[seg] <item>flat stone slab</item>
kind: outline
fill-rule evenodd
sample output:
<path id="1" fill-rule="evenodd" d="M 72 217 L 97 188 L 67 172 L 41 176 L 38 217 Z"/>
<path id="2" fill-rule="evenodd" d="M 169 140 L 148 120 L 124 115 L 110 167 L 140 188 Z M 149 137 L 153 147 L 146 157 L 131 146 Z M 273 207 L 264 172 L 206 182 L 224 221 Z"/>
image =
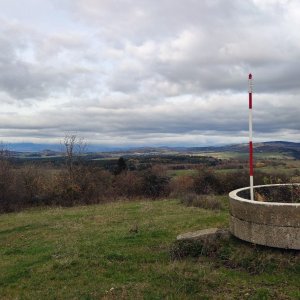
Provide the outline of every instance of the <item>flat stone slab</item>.
<path id="1" fill-rule="evenodd" d="M 230 238 L 230 233 L 228 230 L 216 228 L 210 228 L 208 229 L 200 230 L 192 232 L 188 232 L 177 236 L 177 241 L 201 241 L 205 242 L 212 241 L 219 239 L 225 240 Z"/>

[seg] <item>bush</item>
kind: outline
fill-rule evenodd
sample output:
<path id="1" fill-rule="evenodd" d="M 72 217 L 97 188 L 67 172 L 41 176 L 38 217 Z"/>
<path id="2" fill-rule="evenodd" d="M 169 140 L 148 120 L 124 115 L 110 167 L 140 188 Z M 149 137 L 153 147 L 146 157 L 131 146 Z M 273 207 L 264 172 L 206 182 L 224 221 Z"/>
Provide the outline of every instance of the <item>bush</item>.
<path id="1" fill-rule="evenodd" d="M 138 174 L 137 172 L 132 171 L 130 172 L 123 172 L 116 176 L 115 176 L 113 184 L 115 197 L 119 197 L 132 198 L 140 196 L 142 193 L 142 179 Z"/>
<path id="2" fill-rule="evenodd" d="M 16 181 L 16 177 L 11 164 L 5 157 L 1 157 L 1 153 L 0 156 L 0 212 L 8 212 L 16 209 L 17 206 L 19 206 L 17 194 Z"/>
<path id="3" fill-rule="evenodd" d="M 300 186 L 298 185 L 292 185 L 286 186 L 282 186 L 264 187 L 255 189 L 255 198 L 259 201 L 275 202 L 290 203 L 300 203 Z"/>
<path id="4" fill-rule="evenodd" d="M 86 166 L 75 166 L 73 169 L 73 175 L 70 179 L 69 173 L 64 170 L 60 170 L 54 175 L 48 178 L 45 190 L 46 190 L 43 201 L 44 204 L 49 205 L 55 205 L 70 206 L 78 204 L 92 204 L 107 201 L 113 199 L 113 189 L 112 176 L 110 172 L 99 169 Z"/>
<path id="5" fill-rule="evenodd" d="M 187 193 L 189 194 L 182 195 L 180 199 L 182 204 L 183 203 L 187 206 L 199 207 L 199 208 L 215 210 L 220 210 L 224 208 L 224 203 L 214 195 L 198 195 L 194 193 Z"/>
<path id="6" fill-rule="evenodd" d="M 188 193 L 192 193 L 194 190 L 194 179 L 192 176 L 188 175 L 181 175 L 183 176 L 178 176 L 172 179 L 170 183 L 170 189 L 173 197 L 179 197 L 183 195 Z"/>
<path id="7" fill-rule="evenodd" d="M 19 196 L 20 189 L 18 187 L 16 175 L 14 171 L 12 163 L 10 161 L 9 152 L 4 145 L 0 142 L 0 212 L 8 212 L 20 209 L 20 205 L 22 205 L 22 202 Z"/>
<path id="8" fill-rule="evenodd" d="M 161 169 L 151 168 L 151 169 L 144 171 L 141 176 L 141 181 L 142 195 L 146 197 L 153 198 L 165 197 L 168 196 L 170 192 L 169 187 L 169 179 L 164 173 Z"/>
<path id="9" fill-rule="evenodd" d="M 224 193 L 228 193 L 233 190 L 244 187 L 249 186 L 249 174 L 246 172 L 234 172 L 232 173 L 222 174 L 221 179 L 222 184 Z"/>
<path id="10" fill-rule="evenodd" d="M 204 169 L 199 169 L 198 172 L 194 178 L 194 191 L 198 194 L 208 194 L 212 193 L 217 194 L 221 194 L 224 192 L 222 184 L 220 179 L 216 174 L 216 173 L 210 170 Z"/>
<path id="11" fill-rule="evenodd" d="M 224 240 L 218 239 L 218 240 L 205 243 L 198 241 L 177 241 L 173 243 L 170 249 L 170 255 L 172 259 L 182 259 L 186 257 L 194 257 L 205 256 L 213 258 L 215 263 L 218 265 L 222 265 L 228 268 L 244 270 L 251 274 L 259 274 L 265 272 L 271 273 L 278 270 L 291 269 L 296 271 L 299 270 L 300 258 L 297 251 L 270 248 L 256 245 L 241 241 L 233 237 L 228 240 Z"/>
<path id="12" fill-rule="evenodd" d="M 22 192 L 24 199 L 24 204 L 29 205 L 34 205 L 38 204 L 36 202 L 40 199 L 43 192 L 44 186 L 44 175 L 43 177 L 41 173 L 39 167 L 33 164 L 28 164 L 21 168 L 19 176 L 18 181 L 22 190 Z"/>

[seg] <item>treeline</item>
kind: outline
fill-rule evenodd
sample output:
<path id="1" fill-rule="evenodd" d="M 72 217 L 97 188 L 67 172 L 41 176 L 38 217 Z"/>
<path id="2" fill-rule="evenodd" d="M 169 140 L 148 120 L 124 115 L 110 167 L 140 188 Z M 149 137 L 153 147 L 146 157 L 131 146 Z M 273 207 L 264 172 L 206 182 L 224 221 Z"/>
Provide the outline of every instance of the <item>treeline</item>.
<path id="1" fill-rule="evenodd" d="M 167 176 L 166 169 L 162 166 L 153 166 L 145 170 L 137 171 L 130 171 L 125 169 L 112 172 L 104 170 L 100 168 L 93 168 L 85 166 L 75 165 L 70 169 L 66 168 L 57 170 L 42 168 L 38 165 L 29 165 L 16 169 L 5 160 L 1 160 L 0 165 L 0 212 L 16 211 L 27 207 L 43 205 L 50 205 L 67 206 L 92 204 L 123 199 L 152 199 L 169 197 L 182 199 L 187 195 L 195 194 L 198 195 L 218 195 L 225 194 L 234 189 L 250 185 L 248 184 L 248 173 L 232 173 L 224 174 L 215 172 L 211 169 L 199 168 L 195 175 L 183 175 L 171 178 Z M 261 184 L 266 183 L 266 178 L 269 182 L 270 177 L 261 173 L 256 175 L 256 183 Z M 287 182 L 283 178 L 282 182 Z"/>
<path id="2" fill-rule="evenodd" d="M 207 156 L 194 156 L 181 154 L 179 155 L 126 155 L 122 156 L 126 159 L 128 170 L 139 170 L 148 168 L 152 165 L 161 164 L 170 166 L 175 169 L 182 169 L 194 167 L 198 165 L 215 166 L 223 164 L 222 160 Z M 65 163 L 65 158 L 62 151 L 61 153 L 56 153 L 56 156 L 43 156 L 39 153 L 32 153 L 29 155 L 22 156 L 13 154 L 9 159 L 14 165 L 19 166 L 25 165 L 29 163 L 39 163 L 39 165 L 51 165 L 57 167 L 62 167 Z M 87 166 L 96 167 L 101 167 L 107 170 L 112 171 L 116 167 L 117 163 L 116 159 L 107 155 L 84 153 L 81 163 Z"/>
<path id="3" fill-rule="evenodd" d="M 129 199 L 136 198 L 145 198 L 154 199 L 168 196 L 170 192 L 169 187 L 169 179 L 164 173 L 163 169 L 159 167 L 155 167 L 140 171 L 130 171 L 124 170 L 119 173 L 112 172 L 101 169 L 78 165 L 74 165 L 71 170 L 66 168 L 56 169 L 51 169 L 43 168 L 36 164 L 27 165 L 16 169 L 9 161 L 0 160 L 0 212 L 7 212 L 19 210 L 27 207 L 43 205 L 51 205 L 68 206 L 84 204 L 91 204 L 105 202 L 125 198 Z"/>
<path id="4" fill-rule="evenodd" d="M 213 167 L 201 165 L 195 174 L 172 177 L 168 176 L 167 168 L 161 164 L 150 163 L 139 169 L 130 169 L 125 158 L 121 158 L 108 170 L 102 167 L 86 164 L 82 155 L 84 146 L 75 136 L 67 136 L 64 141 L 65 151 L 64 163 L 58 168 L 32 163 L 25 164 L 16 166 L 9 158 L 9 152 L 4 149 L 0 149 L 0 212 L 16 211 L 27 207 L 43 205 L 50 205 L 69 206 L 83 204 L 91 204 L 124 199 L 139 199 L 144 198 L 151 199 L 171 197 L 180 198 L 187 194 L 204 195 L 218 195 L 225 194 L 234 189 L 250 185 L 247 172 L 241 170 L 233 173 L 216 173 Z M 262 184 L 269 183 L 275 181 L 289 182 L 283 175 L 272 178 L 268 175 L 258 172 L 255 177 L 255 184 Z"/>

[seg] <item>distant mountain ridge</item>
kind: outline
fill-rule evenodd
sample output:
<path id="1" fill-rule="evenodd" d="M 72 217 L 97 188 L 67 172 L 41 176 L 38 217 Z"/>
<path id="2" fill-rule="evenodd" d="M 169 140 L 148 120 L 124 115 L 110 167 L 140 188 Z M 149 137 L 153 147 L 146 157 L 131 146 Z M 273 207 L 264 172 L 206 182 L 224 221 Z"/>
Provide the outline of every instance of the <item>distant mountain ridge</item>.
<path id="1" fill-rule="evenodd" d="M 191 154 L 195 153 L 224 152 L 248 153 L 248 143 L 243 143 L 241 144 L 235 144 L 220 146 L 190 147 L 172 147 L 168 146 L 162 147 L 138 147 L 132 148 L 128 147 L 124 148 L 110 147 L 105 147 L 98 145 L 88 145 L 86 152 L 93 153 L 101 152 L 106 153 L 112 152 L 116 154 L 118 153 L 123 154 L 139 154 L 143 155 L 150 154 L 178 154 L 183 153 Z M 269 142 L 254 143 L 254 152 L 259 153 L 286 153 L 300 160 L 300 143 L 289 142 L 285 141 L 273 141 Z M 39 153 L 43 155 L 53 155 L 63 152 L 63 147 L 59 144 L 45 144 L 23 143 L 15 143 L 13 144 L 8 144 L 8 151 L 17 152 L 25 153 L 23 152 Z"/>
<path id="2" fill-rule="evenodd" d="M 254 143 L 253 146 L 254 150 L 254 154 L 257 153 L 282 153 L 288 155 L 297 159 L 300 159 L 300 143 L 289 142 L 283 141 L 276 141 L 272 142 L 266 142 Z M 245 153 L 249 153 L 249 146 L 247 142 L 242 144 L 237 144 L 227 145 L 219 147 L 210 147 L 202 148 L 202 152 L 226 152 Z M 201 148 L 194 148 L 190 148 L 191 151 L 195 151 L 197 149 L 197 151 L 201 151 Z"/>
<path id="3" fill-rule="evenodd" d="M 14 152 L 34 152 L 38 153 L 50 151 L 59 152 L 63 152 L 64 146 L 61 144 L 52 144 L 32 143 L 5 143 L 6 148 L 11 151 Z M 100 152 L 117 151 L 122 149 L 124 150 L 129 148 L 127 147 L 109 147 L 97 145 L 87 145 L 87 152 Z"/>
<path id="4" fill-rule="evenodd" d="M 189 147 L 183 147 L 185 146 L 179 147 L 166 146 L 154 147 L 147 147 L 133 148 L 127 151 L 144 151 L 148 152 L 162 150 L 160 151 L 167 150 L 175 150 L 179 152 L 184 151 L 193 151 L 208 152 L 212 151 L 225 152 L 231 151 L 238 152 L 248 152 L 248 143 L 243 143 L 241 144 L 231 144 L 220 146 L 211 146 Z M 287 149 L 300 150 L 300 143 L 289 142 L 283 141 L 275 141 L 273 142 L 266 142 L 254 143 L 253 147 L 257 150 L 270 150 Z"/>

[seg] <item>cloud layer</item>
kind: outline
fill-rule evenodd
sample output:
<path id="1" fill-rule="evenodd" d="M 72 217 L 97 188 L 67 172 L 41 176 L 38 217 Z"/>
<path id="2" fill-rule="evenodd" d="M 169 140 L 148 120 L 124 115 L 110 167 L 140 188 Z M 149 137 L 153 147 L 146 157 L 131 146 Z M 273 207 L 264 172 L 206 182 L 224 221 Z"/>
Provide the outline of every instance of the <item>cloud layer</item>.
<path id="1" fill-rule="evenodd" d="M 187 1 L 162 0 L 158 1 L 140 0 L 101 0 L 64 0 L 26 1 L 26 10 L 15 0 L 3 0 L 0 4 L 0 94 L 2 106 L 0 113 L 0 140 L 12 141 L 58 142 L 66 132 L 74 132 L 87 138 L 90 143 L 119 146 L 126 145 L 202 145 L 247 141 L 248 112 L 247 101 L 247 77 L 249 72 L 254 73 L 254 127 L 256 140 L 300 140 L 299 126 L 300 62 L 300 43 L 297 32 L 300 24 L 300 3 L 295 0 L 232 0 Z"/>

